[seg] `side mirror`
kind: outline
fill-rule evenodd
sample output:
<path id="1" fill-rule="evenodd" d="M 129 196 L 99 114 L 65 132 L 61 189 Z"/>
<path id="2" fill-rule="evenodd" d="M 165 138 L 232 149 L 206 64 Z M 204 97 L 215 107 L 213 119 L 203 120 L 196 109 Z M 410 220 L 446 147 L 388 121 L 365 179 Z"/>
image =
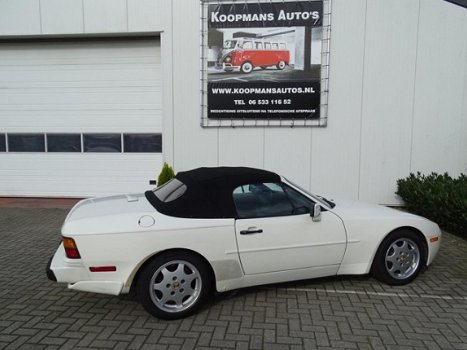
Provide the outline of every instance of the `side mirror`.
<path id="1" fill-rule="evenodd" d="M 310 208 L 310 216 L 312 217 L 312 221 L 314 222 L 318 222 L 321 221 L 321 208 L 320 204 L 316 203 Z"/>

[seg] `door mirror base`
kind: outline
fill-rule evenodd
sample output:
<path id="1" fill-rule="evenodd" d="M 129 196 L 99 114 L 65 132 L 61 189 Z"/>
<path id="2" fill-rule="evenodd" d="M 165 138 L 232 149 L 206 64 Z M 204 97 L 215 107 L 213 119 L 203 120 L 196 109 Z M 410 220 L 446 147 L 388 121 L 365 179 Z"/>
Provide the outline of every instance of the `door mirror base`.
<path id="1" fill-rule="evenodd" d="M 312 221 L 314 222 L 318 222 L 321 221 L 321 208 L 320 204 L 316 203 L 313 203 L 315 204 L 311 206 L 310 211 L 310 216 L 312 217 Z"/>

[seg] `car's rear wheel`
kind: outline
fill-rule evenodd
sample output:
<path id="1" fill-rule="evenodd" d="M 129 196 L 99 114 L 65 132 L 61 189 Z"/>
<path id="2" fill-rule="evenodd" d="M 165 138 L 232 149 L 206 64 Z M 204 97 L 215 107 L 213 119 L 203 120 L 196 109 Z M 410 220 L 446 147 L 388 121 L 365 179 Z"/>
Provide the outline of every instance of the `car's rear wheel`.
<path id="1" fill-rule="evenodd" d="M 276 66 L 278 70 L 283 70 L 286 66 L 286 62 L 284 61 L 279 61 Z"/>
<path id="2" fill-rule="evenodd" d="M 426 256 L 424 243 L 417 233 L 406 229 L 401 229 L 392 233 L 383 240 L 376 254 L 372 268 L 372 275 L 376 278 L 390 285 L 403 285 L 408 283 L 415 279 L 426 262 Z"/>
<path id="3" fill-rule="evenodd" d="M 212 290 L 212 280 L 209 268 L 203 259 L 194 254 L 183 252 L 168 252 L 158 256 L 145 266 L 138 283 L 138 293 L 143 307 L 150 313 L 158 318 L 167 319 L 175 319 L 185 317 L 194 313 L 204 302 Z"/>

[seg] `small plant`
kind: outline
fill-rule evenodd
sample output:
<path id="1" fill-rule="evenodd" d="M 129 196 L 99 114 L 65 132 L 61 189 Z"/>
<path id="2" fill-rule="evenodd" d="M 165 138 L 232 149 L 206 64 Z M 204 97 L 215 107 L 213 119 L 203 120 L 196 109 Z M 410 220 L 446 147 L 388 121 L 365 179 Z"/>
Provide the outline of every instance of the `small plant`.
<path id="1" fill-rule="evenodd" d="M 433 221 L 437 222 L 440 226 L 450 232 L 463 236 L 467 238 L 467 176 L 462 174 L 457 178 L 453 178 L 446 173 L 441 175 L 433 172 L 429 175 L 422 175 L 419 171 L 416 175 L 411 173 L 409 177 L 397 181 L 398 188 L 396 194 L 400 196 L 404 201 L 408 210 L 428 218 Z"/>
<path id="2" fill-rule="evenodd" d="M 164 161 L 163 167 L 158 177 L 157 182 L 157 186 L 159 187 L 170 180 L 175 177 L 175 174 L 173 168 L 170 166 L 165 162 Z"/>

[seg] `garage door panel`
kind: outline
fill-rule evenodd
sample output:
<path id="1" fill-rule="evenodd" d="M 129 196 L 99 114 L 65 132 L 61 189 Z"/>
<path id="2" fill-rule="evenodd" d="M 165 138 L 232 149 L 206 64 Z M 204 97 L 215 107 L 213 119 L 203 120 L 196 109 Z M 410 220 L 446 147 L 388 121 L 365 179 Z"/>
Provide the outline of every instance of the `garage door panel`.
<path id="1" fill-rule="evenodd" d="M 144 110 L 132 111 L 130 116 L 126 110 L 122 110 L 117 112 L 113 109 L 105 110 L 89 110 L 67 111 L 59 110 L 37 111 L 35 116 L 27 113 L 30 111 L 10 111 L 7 117 L 1 121 L 3 132 L 23 131 L 38 132 L 43 132 L 45 128 L 49 132 L 93 132 L 97 131 L 116 132 L 121 132 L 122 128 L 126 132 L 147 132 L 148 128 L 153 132 L 161 133 L 162 129 L 162 120 L 153 116 L 161 113 L 160 105 L 158 108 L 149 108 Z M 18 126 L 18 117 L 24 122 L 24 126 Z M 47 120 L 44 120 L 43 116 L 47 116 Z M 111 124 L 116 126 L 109 126 Z"/>
<path id="2" fill-rule="evenodd" d="M 156 154 L 103 154 L 0 154 L 0 163 L 4 165 L 4 161 L 8 156 L 9 169 L 0 169 L 0 177 L 2 181 L 0 187 L 3 196 L 22 194 L 32 196 L 62 196 L 83 197 L 107 194 L 113 194 L 131 192 L 141 192 L 151 188 L 148 180 L 155 179 L 162 165 L 162 154 Z M 30 164 L 27 169 L 23 168 L 26 162 Z M 51 193 L 50 187 L 53 187 L 53 193 Z M 17 171 L 22 168 L 23 172 Z"/>
<path id="3" fill-rule="evenodd" d="M 43 41 L 35 43 L 32 41 L 23 45 L 18 43 L 2 44 L 5 60 L 23 59 L 26 55 L 30 57 L 30 61 L 58 58 L 63 61 L 68 59 L 73 60 L 79 58 L 81 62 L 85 62 L 97 58 L 109 59 L 109 51 L 119 51 L 119 55 L 116 59 L 130 58 L 149 57 L 156 56 L 160 62 L 160 45 L 148 47 L 148 41 L 159 41 L 159 38 L 146 39 L 142 38 L 118 39 L 113 40 L 107 39 L 67 41 Z"/>
<path id="4" fill-rule="evenodd" d="M 0 111 L 6 111 L 5 115 L 8 115 L 10 112 L 15 110 L 26 111 L 30 110 L 35 112 L 39 110 L 44 110 L 51 111 L 55 110 L 64 111 L 91 111 L 114 110 L 118 107 L 122 111 L 127 110 L 134 111 L 134 106 L 129 104 L 125 105 L 120 104 L 117 106 L 114 104 L 106 104 L 102 103 L 98 104 L 62 104 L 57 101 L 56 103 L 52 104 L 36 104 L 22 105 L 18 104 L 14 105 L 10 104 L 0 105 Z M 139 104 L 138 109 L 148 110 L 159 109 L 161 104 L 157 105 L 155 102 L 150 104 Z M 126 112 L 130 115 L 131 113 Z"/>
<path id="5" fill-rule="evenodd" d="M 160 74 L 154 74 L 153 78 L 157 80 L 155 83 L 152 79 L 142 80 L 131 80 L 125 81 L 122 85 L 122 81 L 118 81 L 112 86 L 109 81 L 96 80 L 90 81 L 66 81 L 54 82 L 50 80 L 44 81 L 44 79 L 40 79 L 37 81 L 30 81 L 26 82 L 2 80 L 1 84 L 8 86 L 8 90 L 12 93 L 26 89 L 33 91 L 36 89 L 47 89 L 47 91 L 62 91 L 63 88 L 78 93 L 85 92 L 89 89 L 93 89 L 98 91 L 102 89 L 120 91 L 146 91 L 148 90 L 161 91 L 162 87 L 159 82 L 160 78 Z"/>
<path id="6" fill-rule="evenodd" d="M 153 91 L 138 92 L 122 91 L 118 92 L 112 91 L 108 92 L 102 91 L 91 91 L 78 93 L 70 92 L 62 92 L 26 93 L 8 93 L 2 94 L 2 100 L 7 103 L 0 103 L 1 106 L 28 105 L 34 105 L 38 106 L 43 105 L 83 105 L 88 106 L 106 104 L 115 104 L 135 106 L 133 108 L 138 109 L 138 105 L 151 106 L 155 104 L 147 104 L 156 93 L 161 93 L 155 90 Z"/>
<path id="7" fill-rule="evenodd" d="M 162 130 L 160 43 L 157 38 L 140 39 L 114 39 L 68 42 L 29 42 L 5 44 L 0 47 L 0 132 L 11 133 L 75 133 L 79 134 L 92 133 L 151 133 L 160 134 Z M 129 192 L 139 192 L 148 188 L 148 181 L 155 178 L 162 165 L 162 153 L 22 153 L 8 152 L 0 154 L 0 195 L 55 196 L 67 196 L 78 197 Z"/>
<path id="8" fill-rule="evenodd" d="M 111 62 L 108 61 L 108 56 L 102 57 L 86 57 L 82 54 L 67 58 L 63 57 L 57 58 L 56 56 L 64 56 L 64 50 L 70 50 L 66 45 L 61 49 L 56 51 L 55 56 L 31 59 L 32 58 L 26 58 L 28 53 L 18 53 L 13 57 L 9 57 L 6 51 L 10 48 L 6 45 L 2 49 L 5 53 L 1 63 L 0 62 L 0 67 L 5 66 L 16 67 L 20 66 L 27 67 L 37 66 L 35 67 L 56 68 L 62 66 L 76 66 L 76 67 L 88 65 L 93 66 L 102 66 L 102 68 L 111 68 L 116 65 L 127 65 L 131 67 L 135 64 L 144 65 L 149 65 L 160 64 L 160 57 L 154 58 L 159 53 L 156 51 L 151 55 L 139 57 L 133 57 L 130 55 L 127 57 L 117 57 Z M 30 53 L 36 56 L 37 50 Z M 81 59 L 77 65 L 77 58 Z"/>
<path id="9" fill-rule="evenodd" d="M 104 81 L 109 84 L 119 86 L 122 82 L 131 81 L 147 81 L 151 82 L 155 78 L 160 77 L 160 74 L 153 71 L 160 69 L 160 66 L 151 65 L 147 67 L 139 66 L 137 71 L 130 69 L 126 66 L 122 67 L 102 68 L 93 67 L 91 70 L 88 66 L 74 67 L 63 67 L 63 69 L 58 69 L 54 68 L 46 69 L 43 67 L 23 67 L 16 69 L 12 69 L 4 70 L 0 75 L 2 87 L 8 82 L 23 83 L 23 87 L 28 87 L 27 83 L 33 83 L 37 82 L 55 85 L 60 82 L 69 83 L 81 83 L 85 82 L 87 87 L 95 81 L 102 82 Z"/>
<path id="10" fill-rule="evenodd" d="M 151 162 L 152 155 L 137 153 L 127 155 L 119 153 L 43 153 L 36 154 L 28 153 L 12 153 L 10 154 L 0 153 L 0 160 L 2 163 L 8 161 L 10 164 L 18 167 L 25 162 L 31 162 L 30 166 L 28 167 L 28 171 L 49 170 L 59 170 L 63 172 L 71 172 L 69 173 L 83 172 L 114 171 L 123 168 L 117 163 L 124 162 L 126 166 L 131 167 L 131 169 L 126 168 L 122 170 L 126 172 L 136 173 L 139 171 L 144 171 L 145 167 L 141 164 L 147 161 Z M 2 167 L 0 171 L 5 172 L 14 170 Z M 77 163 L 84 164 L 87 166 L 81 167 L 72 166 Z"/>

